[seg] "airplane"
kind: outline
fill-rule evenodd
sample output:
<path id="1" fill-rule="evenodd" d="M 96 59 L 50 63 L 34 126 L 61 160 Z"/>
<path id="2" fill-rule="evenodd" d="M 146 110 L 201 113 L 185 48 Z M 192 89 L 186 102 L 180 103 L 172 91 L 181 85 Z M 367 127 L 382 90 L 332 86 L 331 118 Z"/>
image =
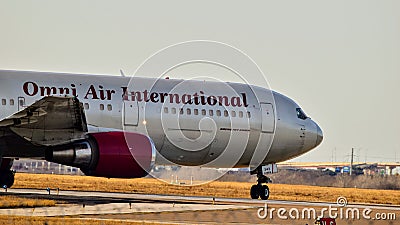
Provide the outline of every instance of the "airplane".
<path id="1" fill-rule="evenodd" d="M 251 174 L 257 176 L 257 183 L 250 188 L 250 196 L 254 199 L 268 199 L 270 193 L 267 184 L 271 180 L 266 175 L 277 171 L 276 163 L 288 160 L 303 154 L 317 147 L 323 141 L 323 134 L 319 125 L 306 115 L 298 104 L 289 98 L 275 91 L 250 84 L 213 81 L 99 75 L 0 70 L 0 186 L 11 187 L 14 182 L 14 173 L 11 169 L 14 160 L 21 158 L 44 159 L 51 162 L 77 167 L 86 175 L 113 178 L 140 178 L 148 175 L 154 165 L 197 166 L 215 168 L 250 168 Z"/>

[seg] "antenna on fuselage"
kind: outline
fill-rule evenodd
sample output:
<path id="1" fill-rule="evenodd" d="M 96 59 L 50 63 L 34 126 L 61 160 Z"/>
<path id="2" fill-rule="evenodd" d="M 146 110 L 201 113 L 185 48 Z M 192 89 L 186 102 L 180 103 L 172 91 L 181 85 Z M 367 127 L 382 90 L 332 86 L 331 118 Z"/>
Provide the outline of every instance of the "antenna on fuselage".
<path id="1" fill-rule="evenodd" d="M 120 69 L 120 73 L 122 77 L 125 77 L 125 75 L 122 69 Z"/>

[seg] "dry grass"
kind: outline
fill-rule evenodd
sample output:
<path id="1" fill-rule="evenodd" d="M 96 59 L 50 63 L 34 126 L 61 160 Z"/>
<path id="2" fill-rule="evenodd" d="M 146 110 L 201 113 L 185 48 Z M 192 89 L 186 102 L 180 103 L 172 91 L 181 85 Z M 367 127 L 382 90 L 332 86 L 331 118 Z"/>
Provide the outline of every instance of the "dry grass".
<path id="1" fill-rule="evenodd" d="M 154 223 L 134 222 L 114 220 L 104 220 L 86 219 L 64 218 L 60 218 L 38 217 L 16 216 L 0 216 L 0 224 L 6 224 L 23 225 L 27 224 L 34 225 L 41 225 L 45 224 L 50 225 L 62 225 L 66 224 L 75 225 L 87 224 L 100 225 L 114 225 L 118 224 L 119 225 L 123 224 L 132 225 L 144 225 L 142 224 L 151 225 L 159 225 L 159 223 Z M 169 225 L 164 223 L 161 225 Z"/>
<path id="2" fill-rule="evenodd" d="M 56 202 L 54 200 L 38 199 L 23 198 L 14 196 L 0 196 L 0 208 L 20 208 L 22 207 L 27 208 L 40 207 L 44 207 L 55 206 Z"/>
<path id="3" fill-rule="evenodd" d="M 197 186 L 181 186 L 171 185 L 151 178 L 129 179 L 112 179 L 82 176 L 54 175 L 30 174 L 17 173 L 14 188 L 30 188 L 45 189 L 49 187 L 53 189 L 70 190 L 100 191 L 153 194 L 183 195 L 190 196 L 208 196 L 238 198 L 249 198 L 249 192 L 250 188 L 253 183 L 237 182 L 213 182 L 208 184 Z M 298 185 L 274 184 L 269 184 L 271 194 L 269 199 L 280 200 L 317 201 L 322 201 L 335 202 L 339 196 L 343 196 L 347 198 L 350 203 L 389 204 L 400 205 L 400 191 L 345 188 L 322 187 Z"/>

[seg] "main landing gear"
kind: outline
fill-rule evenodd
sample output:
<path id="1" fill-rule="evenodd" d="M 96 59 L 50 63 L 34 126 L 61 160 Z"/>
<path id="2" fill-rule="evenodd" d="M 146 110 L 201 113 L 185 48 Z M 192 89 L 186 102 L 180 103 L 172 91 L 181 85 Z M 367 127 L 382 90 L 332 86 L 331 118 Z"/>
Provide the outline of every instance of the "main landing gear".
<path id="1" fill-rule="evenodd" d="M 12 165 L 13 163 L 13 159 L 4 158 L 0 158 L 0 188 L 10 188 L 14 183 L 14 178 L 15 172 L 11 170 Z"/>
<path id="2" fill-rule="evenodd" d="M 0 171 L 0 188 L 10 188 L 14 183 L 14 171 L 9 170 L 7 171 Z"/>
<path id="3" fill-rule="evenodd" d="M 267 185 L 263 185 L 263 183 L 270 183 L 272 182 L 271 179 L 264 175 L 262 171 L 262 167 L 261 166 L 256 169 L 257 170 L 251 171 L 251 174 L 256 174 L 258 179 L 257 180 L 257 184 L 252 186 L 250 192 L 251 198 L 253 199 L 257 199 L 259 198 L 263 200 L 267 200 L 269 197 L 269 193 L 270 195 L 269 189 Z"/>

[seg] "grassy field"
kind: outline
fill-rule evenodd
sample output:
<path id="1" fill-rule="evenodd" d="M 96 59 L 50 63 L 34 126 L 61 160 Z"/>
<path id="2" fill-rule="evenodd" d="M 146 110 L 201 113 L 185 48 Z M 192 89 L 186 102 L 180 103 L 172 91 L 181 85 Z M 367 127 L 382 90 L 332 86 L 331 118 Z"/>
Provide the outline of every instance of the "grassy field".
<path id="1" fill-rule="evenodd" d="M 38 199 L 23 198 L 14 196 L 0 196 L 0 208 L 19 208 L 23 207 L 27 208 L 40 207 L 44 207 L 55 206 L 56 202 L 54 200 Z"/>
<path id="2" fill-rule="evenodd" d="M 197 186 L 181 186 L 171 185 L 151 178 L 129 179 L 112 179 L 82 176 L 56 175 L 28 174 L 16 173 L 14 188 L 31 188 L 44 189 L 49 188 L 53 189 L 68 190 L 100 191 L 115 192 L 138 193 L 195 196 L 204 196 L 238 198 L 249 198 L 249 192 L 250 188 L 253 183 L 233 182 L 213 182 L 208 184 Z M 346 197 L 349 203 L 389 204 L 400 205 L 400 191 L 347 188 L 320 187 L 314 186 L 275 184 L 269 184 L 271 194 L 269 199 L 278 200 L 319 201 L 335 202 L 338 197 L 342 196 Z"/>
<path id="3" fill-rule="evenodd" d="M 44 225 L 42 224 L 51 225 L 62 225 L 66 224 L 73 225 L 90 224 L 95 225 L 125 225 L 123 224 L 130 225 L 144 225 L 142 224 L 151 225 L 157 225 L 160 223 L 154 223 L 134 222 L 114 220 L 100 220 L 86 219 L 64 218 L 60 218 L 38 217 L 15 216 L 0 216 L 0 224 L 6 224 L 23 225 L 27 224 L 34 225 Z M 164 223 L 161 225 L 169 225 Z"/>

